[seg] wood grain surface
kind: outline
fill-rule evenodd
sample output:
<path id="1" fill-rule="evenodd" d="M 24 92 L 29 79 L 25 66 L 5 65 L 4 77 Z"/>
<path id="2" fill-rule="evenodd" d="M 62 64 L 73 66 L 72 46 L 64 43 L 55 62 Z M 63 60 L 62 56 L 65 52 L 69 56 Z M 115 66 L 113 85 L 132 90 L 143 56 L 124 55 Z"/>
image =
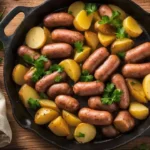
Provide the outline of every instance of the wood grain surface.
<path id="1" fill-rule="evenodd" d="M 7 112 L 9 121 L 12 129 L 13 135 L 13 139 L 10 145 L 5 148 L 1 149 L 4 150 L 59 150 L 56 147 L 48 143 L 39 137 L 35 134 L 27 130 L 21 128 L 16 122 L 13 117 L 12 113 L 11 106 L 4 88 L 3 79 L 3 64 L 1 64 L 0 69 L 0 86 L 2 89 L 5 95 L 7 102 Z M 2 11 L 5 7 L 5 15 L 12 9 L 17 6 L 27 6 L 31 7 L 32 6 L 36 6 L 42 3 L 44 1 L 42 0 L 0 0 L 0 11 Z M 150 137 L 141 137 L 120 148 L 117 150 L 130 150 L 137 145 L 138 145 L 142 143 L 147 143 L 150 147 Z M 23 15 L 21 14 L 19 14 L 11 23 L 7 28 L 6 32 L 8 35 L 12 34 L 15 29 L 22 19 Z M 150 12 L 150 0 L 134 0 L 134 2 L 135 2 L 141 6 L 144 9 L 149 12 Z M 3 55 L 3 52 L 0 52 L 0 57 L 4 56 Z"/>

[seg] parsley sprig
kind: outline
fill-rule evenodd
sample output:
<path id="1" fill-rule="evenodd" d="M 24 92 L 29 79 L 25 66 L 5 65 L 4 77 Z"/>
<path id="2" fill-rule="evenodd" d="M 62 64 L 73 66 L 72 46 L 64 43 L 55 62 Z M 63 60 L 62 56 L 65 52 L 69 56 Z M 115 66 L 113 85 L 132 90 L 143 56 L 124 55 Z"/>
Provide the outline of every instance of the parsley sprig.
<path id="1" fill-rule="evenodd" d="M 58 75 L 60 76 L 56 76 L 55 81 L 56 82 L 61 82 L 62 80 L 62 76 Z"/>
<path id="2" fill-rule="evenodd" d="M 38 99 L 29 98 L 28 102 L 29 108 L 36 110 L 41 107 Z"/>
<path id="3" fill-rule="evenodd" d="M 85 4 L 85 9 L 87 13 L 87 15 L 89 15 L 96 11 L 97 11 L 97 5 L 93 3 L 89 3 Z"/>
<path id="4" fill-rule="evenodd" d="M 122 27 L 123 28 L 118 28 L 116 33 L 116 37 L 119 39 L 128 38 L 128 34 L 126 33 L 124 28 Z"/>
<path id="5" fill-rule="evenodd" d="M 85 137 L 85 134 L 84 134 L 80 132 L 79 133 L 79 134 L 75 136 L 78 137 Z"/>
<path id="6" fill-rule="evenodd" d="M 84 70 L 81 75 L 80 77 L 80 81 L 86 82 L 93 81 L 94 78 L 92 74 L 91 76 L 87 70 Z"/>
<path id="7" fill-rule="evenodd" d="M 83 51 L 83 42 L 79 41 L 78 41 L 74 43 L 75 50 L 79 53 Z"/>
<path id="8" fill-rule="evenodd" d="M 101 100 L 103 104 L 105 104 L 109 105 L 113 103 L 119 102 L 121 98 L 123 92 L 119 89 L 116 89 L 114 84 L 113 83 L 109 83 L 105 86 L 107 87 L 105 88 L 103 96 Z"/>
<path id="9" fill-rule="evenodd" d="M 48 97 L 45 93 L 41 92 L 42 93 L 39 93 L 41 99 L 48 99 Z"/>

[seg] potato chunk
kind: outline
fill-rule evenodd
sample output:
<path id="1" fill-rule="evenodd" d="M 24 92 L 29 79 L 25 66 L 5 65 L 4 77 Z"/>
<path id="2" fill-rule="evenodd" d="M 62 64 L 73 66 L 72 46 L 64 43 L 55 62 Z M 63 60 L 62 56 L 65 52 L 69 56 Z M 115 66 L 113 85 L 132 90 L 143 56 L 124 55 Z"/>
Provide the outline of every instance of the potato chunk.
<path id="1" fill-rule="evenodd" d="M 46 44 L 50 44 L 53 43 L 51 36 L 51 34 L 50 30 L 45 27 L 43 27 L 45 35 L 46 35 Z"/>
<path id="2" fill-rule="evenodd" d="M 142 83 L 144 91 L 144 92 L 148 100 L 150 100 L 150 74 L 149 74 L 146 76 L 145 77 L 143 81 L 143 85 Z"/>

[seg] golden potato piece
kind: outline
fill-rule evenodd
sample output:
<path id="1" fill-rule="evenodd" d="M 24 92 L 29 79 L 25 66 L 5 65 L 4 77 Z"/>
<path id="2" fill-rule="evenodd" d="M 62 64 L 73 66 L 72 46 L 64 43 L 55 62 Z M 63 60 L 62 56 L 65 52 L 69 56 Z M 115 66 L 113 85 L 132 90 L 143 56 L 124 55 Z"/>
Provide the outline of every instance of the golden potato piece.
<path id="1" fill-rule="evenodd" d="M 128 79 L 130 78 L 126 79 L 129 90 L 132 97 L 136 100 L 141 103 L 147 103 L 148 101 L 144 92 L 142 85 L 139 81 L 134 79 Z"/>
<path id="2" fill-rule="evenodd" d="M 45 99 L 41 99 L 39 102 L 41 106 L 41 107 L 50 108 L 58 112 L 60 112 L 59 108 L 57 106 L 54 101 L 49 100 Z"/>
<path id="3" fill-rule="evenodd" d="M 74 23 L 75 28 L 80 31 L 85 31 L 89 29 L 91 25 L 93 18 L 93 14 L 89 15 L 86 14 L 88 13 L 84 10 L 83 10 L 78 13 L 78 14 L 75 18 L 73 23 Z"/>
<path id="4" fill-rule="evenodd" d="M 66 123 L 64 119 L 60 116 L 58 117 L 54 120 L 48 125 L 49 128 L 55 135 L 60 136 L 66 136 L 70 135 L 70 132 L 68 124 Z"/>
<path id="5" fill-rule="evenodd" d="M 145 77 L 142 84 L 143 86 L 144 92 L 148 100 L 150 100 L 150 74 L 149 74 L 146 76 Z"/>
<path id="6" fill-rule="evenodd" d="M 25 84 L 20 88 L 19 92 L 19 96 L 21 100 L 25 106 L 26 107 L 28 108 L 29 107 L 28 102 L 29 98 L 38 99 L 40 99 L 40 97 L 36 90 L 28 85 L 26 84 Z"/>
<path id="7" fill-rule="evenodd" d="M 81 1 L 77 1 L 73 3 L 69 6 L 68 13 L 72 14 L 75 18 L 76 17 L 80 11 L 84 10 L 85 6 L 85 4 Z"/>
<path id="8" fill-rule="evenodd" d="M 45 27 L 43 27 L 45 35 L 46 35 L 46 44 L 50 44 L 53 43 L 52 40 L 50 30 Z"/>
<path id="9" fill-rule="evenodd" d="M 96 134 L 96 130 L 94 126 L 86 123 L 80 123 L 76 128 L 74 134 L 74 138 L 80 143 L 85 143 L 89 142 L 95 138 Z"/>
<path id="10" fill-rule="evenodd" d="M 115 5 L 110 4 L 108 5 L 113 11 L 117 11 L 121 13 L 119 14 L 121 14 L 119 18 L 122 20 L 124 20 L 127 16 L 127 15 L 124 10 L 123 10 L 119 7 Z"/>
<path id="11" fill-rule="evenodd" d="M 62 111 L 62 115 L 64 119 L 67 123 L 69 126 L 76 126 L 81 123 L 81 121 L 78 117 L 71 113 L 64 110 Z"/>
<path id="12" fill-rule="evenodd" d="M 61 61 L 59 65 L 63 67 L 68 76 L 75 82 L 77 82 L 79 80 L 81 73 L 81 71 L 80 66 L 76 63 L 77 62 L 71 59 L 66 59 L 62 61 L 62 63 Z"/>
<path id="13" fill-rule="evenodd" d="M 83 46 L 83 51 L 79 53 L 77 52 L 75 53 L 74 60 L 78 63 L 84 62 L 88 57 L 90 55 L 91 49 L 91 48 L 87 46 Z"/>
<path id="14" fill-rule="evenodd" d="M 85 37 L 87 45 L 91 47 L 93 51 L 96 49 L 99 43 L 99 40 L 97 34 L 93 32 L 89 31 L 85 31 Z"/>
<path id="15" fill-rule="evenodd" d="M 137 102 L 132 102 L 130 105 L 129 110 L 130 114 L 135 118 L 141 120 L 142 120 L 146 119 L 149 114 L 149 109 L 144 105 Z"/>
<path id="16" fill-rule="evenodd" d="M 116 37 L 115 35 L 106 35 L 99 32 L 98 35 L 99 40 L 102 45 L 106 47 L 108 46 L 115 41 Z"/>
<path id="17" fill-rule="evenodd" d="M 96 21 L 100 21 L 101 19 L 101 18 L 98 11 L 97 11 L 93 13 L 93 20 Z"/>
<path id="18" fill-rule="evenodd" d="M 56 111 L 52 109 L 48 108 L 41 108 L 36 112 L 35 116 L 35 120 L 34 118 L 35 123 L 39 125 L 43 125 L 49 123 L 50 122 L 59 116 L 59 113 Z"/>
<path id="19" fill-rule="evenodd" d="M 111 52 L 112 54 L 116 54 L 120 52 L 125 52 L 129 50 L 133 47 L 134 43 L 134 41 L 130 39 L 126 38 L 122 39 L 118 39 L 115 41 L 114 42 L 111 46 Z"/>
<path id="20" fill-rule="evenodd" d="M 28 31 L 28 32 L 26 36 L 25 41 L 28 47 L 32 48 L 33 49 L 39 49 L 44 46 L 45 42 L 46 42 L 47 38 L 44 31 L 41 27 L 34 27 L 32 28 Z"/>
<path id="21" fill-rule="evenodd" d="M 75 127 L 69 127 L 70 131 L 70 133 L 67 137 L 68 140 L 70 140 L 74 139 L 74 135 Z"/>
<path id="22" fill-rule="evenodd" d="M 135 19 L 130 16 L 126 18 L 123 22 L 123 26 L 125 30 L 128 34 L 130 36 L 134 38 L 135 38 L 141 35 L 143 31 L 141 27 Z"/>
<path id="23" fill-rule="evenodd" d="M 18 64 L 18 66 L 17 64 L 13 70 L 12 75 L 12 77 L 13 79 L 16 84 L 21 85 L 25 84 L 24 76 L 27 72 L 29 69 L 24 66 L 20 64 Z"/>

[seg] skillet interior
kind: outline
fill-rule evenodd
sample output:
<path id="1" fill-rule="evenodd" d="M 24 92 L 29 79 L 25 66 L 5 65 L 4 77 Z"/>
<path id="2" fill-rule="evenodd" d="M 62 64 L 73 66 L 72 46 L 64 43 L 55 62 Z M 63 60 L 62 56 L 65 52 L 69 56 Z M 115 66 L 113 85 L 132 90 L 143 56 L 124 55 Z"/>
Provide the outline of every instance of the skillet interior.
<path id="1" fill-rule="evenodd" d="M 39 25 L 42 21 L 44 16 L 48 14 L 61 8 L 65 8 L 75 0 L 62 0 L 58 2 L 58 1 L 54 0 L 50 0 L 45 3 L 39 7 L 36 8 L 30 13 L 19 27 L 9 44 L 9 45 L 6 46 L 5 53 L 4 77 L 5 85 L 8 94 L 12 105 L 14 116 L 17 121 L 22 127 L 27 128 L 32 130 L 48 141 L 65 149 L 77 150 L 84 149 L 89 150 L 94 149 L 96 150 L 100 148 L 101 149 L 111 149 L 126 143 L 135 138 L 144 132 L 149 126 L 150 121 L 150 117 L 139 125 L 131 132 L 120 136 L 114 139 L 108 139 L 110 140 L 102 139 L 100 135 L 93 141 L 89 143 L 85 144 L 79 144 L 74 141 L 69 141 L 64 138 L 59 137 L 52 134 L 47 128 L 36 125 L 32 117 L 32 112 L 30 111 L 28 112 L 24 107 L 20 101 L 18 95 L 18 88 L 14 82 L 12 80 L 11 74 L 13 69 L 15 65 L 16 60 L 18 59 L 16 54 L 18 46 L 22 45 L 24 41 L 25 37 L 25 35 L 30 28 L 36 25 Z M 144 32 L 140 38 L 136 39 L 136 45 L 138 45 L 146 41 L 150 41 L 150 28 L 148 27 L 150 23 L 150 15 L 134 4 L 131 1 L 127 0 L 101 0 L 102 5 L 103 4 L 111 3 L 117 5 L 123 9 L 129 14 L 133 16 L 141 24 L 144 29 Z M 86 0 L 86 2 L 94 2 L 99 4 L 99 0 Z"/>

